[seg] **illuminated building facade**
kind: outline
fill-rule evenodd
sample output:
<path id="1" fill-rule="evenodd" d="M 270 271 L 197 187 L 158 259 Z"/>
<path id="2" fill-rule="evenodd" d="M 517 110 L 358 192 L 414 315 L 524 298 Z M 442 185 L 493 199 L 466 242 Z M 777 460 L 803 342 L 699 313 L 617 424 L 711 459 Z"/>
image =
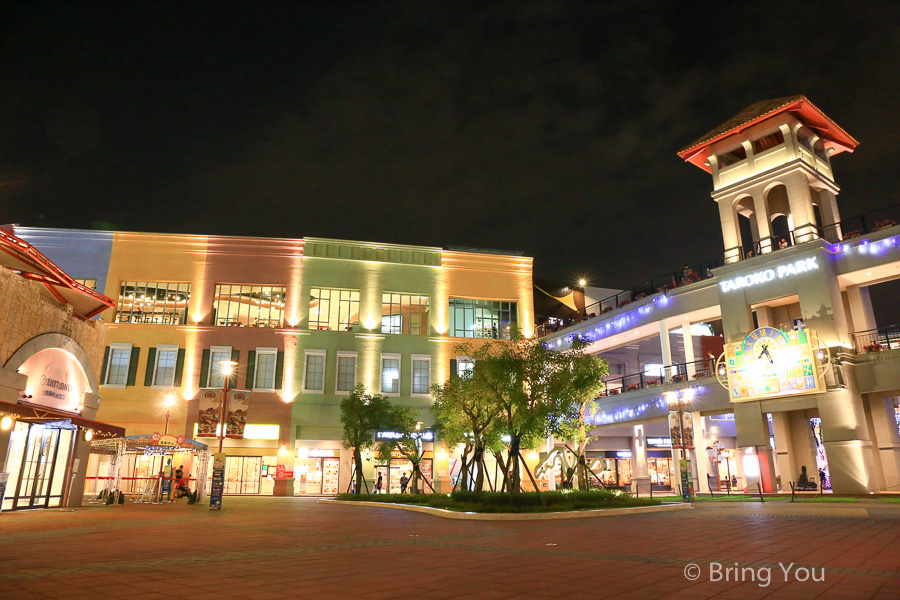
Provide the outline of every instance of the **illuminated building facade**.
<path id="1" fill-rule="evenodd" d="M 627 460 L 627 486 L 647 486 L 661 479 L 653 464 L 668 436 L 667 415 L 673 402 L 687 402 L 695 448 L 690 450 L 694 490 L 718 490 L 735 481 L 741 489 L 785 492 L 809 482 L 843 494 L 900 489 L 900 442 L 896 418 L 900 384 L 900 332 L 878 329 L 867 288 L 898 277 L 900 266 L 900 228 L 887 212 L 843 220 L 839 212 L 831 158 L 858 146 L 855 140 L 802 95 L 755 103 L 679 152 L 679 157 L 711 174 L 725 248 L 724 259 L 688 268 L 644 294 L 632 294 L 589 310 L 598 316 L 544 337 L 554 347 L 567 347 L 574 334 L 588 337 L 592 351 L 611 362 L 608 390 L 595 417 L 599 438 L 592 448 L 607 463 Z M 668 480 L 676 480 L 670 461 Z M 618 466 L 603 464 L 606 472 Z"/>
<path id="2" fill-rule="evenodd" d="M 232 359 L 239 364 L 228 386 L 252 391 L 244 440 L 226 439 L 226 494 L 331 494 L 349 485 L 351 461 L 341 442 L 340 401 L 358 384 L 419 410 L 425 427 L 432 425 L 430 385 L 447 379 L 457 359 L 453 349 L 459 342 L 508 337 L 510 327 L 517 325 L 529 336 L 532 332 L 532 259 L 511 253 L 384 244 L 314 238 L 284 239 L 16 228 L 17 234 L 37 246 L 77 277 L 89 281 L 116 303 L 99 316 L 109 330 L 100 378 L 100 418 L 125 428 L 129 435 L 162 433 L 165 417 L 164 398 L 175 397 L 167 431 L 193 439 L 197 420 L 200 390 L 224 385 L 218 362 Z M 428 456 L 436 487 L 447 486 L 452 463 L 438 440 Z M 134 464 L 135 475 L 156 473 L 158 464 Z M 398 482 L 405 465 L 392 465 L 388 483 Z M 365 477 L 371 481 L 375 466 L 370 463 Z M 215 448 L 216 438 L 201 439 Z"/>

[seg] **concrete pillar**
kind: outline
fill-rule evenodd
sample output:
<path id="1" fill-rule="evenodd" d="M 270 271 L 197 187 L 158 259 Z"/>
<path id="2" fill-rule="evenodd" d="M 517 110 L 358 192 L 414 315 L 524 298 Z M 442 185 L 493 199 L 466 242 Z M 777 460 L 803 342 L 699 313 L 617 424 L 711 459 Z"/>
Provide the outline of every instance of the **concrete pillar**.
<path id="1" fill-rule="evenodd" d="M 785 183 L 795 234 L 795 240 L 799 243 L 809 241 L 817 237 L 815 226 L 815 218 L 812 206 L 812 198 L 808 178 L 801 173 L 797 173 L 786 179 Z"/>
<path id="2" fill-rule="evenodd" d="M 872 305 L 868 286 L 862 286 L 854 285 L 847 287 L 847 297 L 850 310 L 850 315 L 852 322 L 852 328 L 854 332 L 860 332 L 875 329 L 877 326 Z"/>
<path id="3" fill-rule="evenodd" d="M 732 197 L 718 199 L 719 213 L 724 245 L 726 252 L 725 263 L 738 262 L 740 257 L 737 251 L 731 250 L 740 246 L 739 231 L 736 214 L 732 204 Z"/>
<path id="4" fill-rule="evenodd" d="M 818 200 L 817 204 L 819 207 L 823 227 L 828 227 L 840 222 L 840 216 L 835 194 L 831 190 L 823 189 L 817 192 Z"/>
<path id="5" fill-rule="evenodd" d="M 651 486 L 647 463 L 647 451 L 643 425 L 635 425 L 633 434 L 631 447 L 632 457 L 632 493 L 649 495 Z"/>
<path id="6" fill-rule="evenodd" d="M 760 247 L 761 253 L 768 253 L 772 251 L 771 228 L 768 209 L 765 197 L 761 191 L 756 191 L 753 195 L 755 218 L 751 220 L 751 226 L 755 228 L 756 232 L 756 238 L 760 243 Z"/>
<path id="7" fill-rule="evenodd" d="M 795 134 L 792 134 L 791 128 L 786 124 L 783 124 L 779 126 L 784 138 L 786 150 L 789 157 L 795 158 L 798 156 L 796 148 L 797 143 L 795 138 Z"/>
<path id="8" fill-rule="evenodd" d="M 802 317 L 807 326 L 818 334 L 819 338 L 829 346 L 850 342 L 849 330 L 838 278 L 830 255 L 823 250 L 816 252 L 818 269 L 798 276 L 797 286 Z"/>
<path id="9" fill-rule="evenodd" d="M 900 437 L 894 415 L 894 397 L 881 397 L 876 394 L 869 394 L 866 400 L 867 418 L 875 447 L 876 471 L 879 489 L 889 491 L 900 491 Z"/>
<path id="10" fill-rule="evenodd" d="M 682 329 L 683 345 L 684 347 L 685 361 L 688 365 L 686 374 L 689 380 L 693 377 L 696 372 L 696 365 L 690 364 L 697 360 L 695 355 L 690 322 L 684 322 Z"/>
<path id="11" fill-rule="evenodd" d="M 66 505 L 68 507 L 80 507 L 83 501 L 85 488 L 85 477 L 86 477 L 91 447 L 91 442 L 84 440 L 84 432 L 79 429 L 74 432 L 75 438 L 74 458 L 79 460 L 79 465 L 77 473 L 75 473 L 71 480 L 68 499 Z"/>
<path id="12" fill-rule="evenodd" d="M 772 413 L 773 432 L 775 439 L 775 452 L 781 478 L 781 492 L 787 492 L 791 491 L 790 482 L 796 482 L 799 472 L 795 463 L 793 454 L 790 450 L 793 445 L 792 434 L 789 421 L 789 413 L 783 412 Z"/>
<path id="13" fill-rule="evenodd" d="M 790 411 L 788 416 L 791 433 L 792 444 L 789 448 L 796 468 L 796 474 L 798 478 L 802 470 L 801 466 L 807 466 L 807 477 L 818 479 L 816 455 L 816 442 L 811 425 L 810 420 L 805 411 Z"/>
<path id="14" fill-rule="evenodd" d="M 767 306 L 758 306 L 756 309 L 757 323 L 758 327 L 775 326 L 774 319 L 771 308 Z"/>
<path id="15" fill-rule="evenodd" d="M 666 319 L 659 321 L 659 331 L 662 362 L 664 367 L 667 367 L 672 364 L 672 358 L 670 341 L 668 331 L 668 327 Z M 663 375 L 666 381 L 668 381 L 672 375 L 669 369 L 664 369 Z"/>
<path id="16" fill-rule="evenodd" d="M 700 412 L 692 413 L 693 433 L 696 447 L 692 454 L 692 465 L 695 493 L 708 492 L 707 488 L 709 479 L 707 475 L 713 472 L 711 468 L 708 454 L 706 449 L 712 445 L 711 441 L 707 441 L 707 434 L 705 425 L 705 421 Z"/>
<path id="17" fill-rule="evenodd" d="M 734 403 L 735 423 L 737 436 L 736 441 L 739 456 L 736 458 L 741 462 L 747 490 L 752 493 L 757 491 L 757 482 L 761 485 L 763 492 L 774 492 L 775 475 L 774 466 L 774 461 L 769 443 L 769 433 L 768 422 L 758 401 Z"/>
<path id="18" fill-rule="evenodd" d="M 817 402 L 822 425 L 822 433 L 832 488 L 835 493 L 846 494 L 862 494 L 874 491 L 877 487 L 872 443 L 862 398 L 856 389 L 855 377 L 847 377 L 848 389 L 836 390 L 817 395 Z"/>

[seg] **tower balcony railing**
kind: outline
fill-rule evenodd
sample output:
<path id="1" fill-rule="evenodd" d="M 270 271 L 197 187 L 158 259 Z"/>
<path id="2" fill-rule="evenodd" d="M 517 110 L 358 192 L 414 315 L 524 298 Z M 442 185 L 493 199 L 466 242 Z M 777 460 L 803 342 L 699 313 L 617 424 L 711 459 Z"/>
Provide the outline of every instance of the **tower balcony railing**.
<path id="1" fill-rule="evenodd" d="M 624 393 L 670 384 L 682 383 L 714 376 L 716 365 L 716 359 L 711 358 L 697 361 L 668 365 L 651 371 L 625 375 L 616 377 L 610 377 L 605 380 L 606 388 L 599 396 L 603 397 L 617 395 Z"/>
<path id="2" fill-rule="evenodd" d="M 900 348 L 900 326 L 893 325 L 885 327 L 856 332 L 852 334 L 854 349 L 856 353 L 869 353 Z"/>
<path id="3" fill-rule="evenodd" d="M 798 227 L 784 235 L 772 235 L 747 244 L 726 249 L 724 263 L 738 262 L 762 254 L 766 254 L 818 239 L 822 239 L 830 243 L 835 244 L 897 225 L 900 221 L 900 203 L 857 216 L 848 218 L 836 223 L 820 227 L 809 225 Z"/>

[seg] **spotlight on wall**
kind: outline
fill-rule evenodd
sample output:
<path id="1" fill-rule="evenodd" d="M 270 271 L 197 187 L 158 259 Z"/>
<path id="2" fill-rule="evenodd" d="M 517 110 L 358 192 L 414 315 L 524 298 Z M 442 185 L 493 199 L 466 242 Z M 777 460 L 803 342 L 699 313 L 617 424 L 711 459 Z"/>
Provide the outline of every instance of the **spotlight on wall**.
<path id="1" fill-rule="evenodd" d="M 84 440 L 90 442 L 93 438 L 93 430 L 89 429 L 87 429 L 84 434 Z"/>
<path id="2" fill-rule="evenodd" d="M 12 424 L 12 418 L 9 416 L 4 416 L 0 422 L 0 429 L 4 430 L 8 430 L 11 428 Z"/>

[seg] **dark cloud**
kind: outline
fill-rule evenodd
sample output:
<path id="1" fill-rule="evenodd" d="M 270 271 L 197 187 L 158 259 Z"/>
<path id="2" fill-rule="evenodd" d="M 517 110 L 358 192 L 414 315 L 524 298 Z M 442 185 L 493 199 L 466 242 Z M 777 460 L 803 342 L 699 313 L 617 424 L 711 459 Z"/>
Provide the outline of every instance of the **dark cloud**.
<path id="1" fill-rule="evenodd" d="M 803 92 L 863 143 L 858 152 L 835 160 L 844 214 L 854 214 L 896 202 L 894 138 L 897 130 L 898 8 L 889 4 L 752 3 L 734 12 L 722 4 L 652 3 L 539 2 L 401 3 L 78 5 L 12 4 L 2 10 L 0 69 L 5 91 L 0 100 L 0 214 L 5 221 L 82 228 L 102 220 L 126 229 L 282 236 L 326 236 L 406 243 L 516 248 L 536 257 L 537 272 L 557 279 L 588 271 L 598 285 L 626 286 L 666 270 L 722 255 L 722 245 L 709 176 L 675 157 L 678 149 L 756 100 Z"/>

